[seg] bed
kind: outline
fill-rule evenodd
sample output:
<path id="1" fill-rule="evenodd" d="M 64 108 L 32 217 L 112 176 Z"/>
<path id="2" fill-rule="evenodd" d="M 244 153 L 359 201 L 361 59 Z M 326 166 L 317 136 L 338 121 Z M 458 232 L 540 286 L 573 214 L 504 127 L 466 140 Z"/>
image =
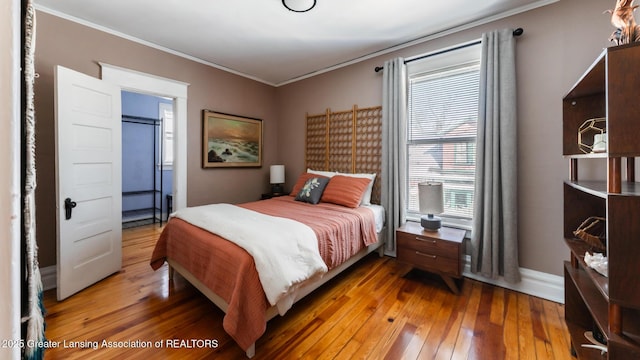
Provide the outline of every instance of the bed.
<path id="1" fill-rule="evenodd" d="M 175 270 L 224 311 L 223 328 L 251 358 L 255 355 L 255 342 L 266 330 L 267 321 L 280 314 L 285 313 L 287 308 L 372 252 L 383 254 L 385 211 L 380 205 L 381 195 L 381 171 L 382 107 L 358 108 L 355 104 L 352 109 L 335 112 L 328 109 L 322 114 L 307 114 L 305 164 L 309 169 L 298 177 L 290 195 L 238 205 L 242 209 L 302 223 L 310 227 L 316 236 L 318 252 L 326 272 L 314 275 L 292 287 L 283 300 L 273 305 L 273 292 L 264 290 L 254 257 L 242 247 L 219 235 L 185 221 L 179 214 L 174 214 L 165 227 L 152 254 L 151 266 L 156 269 L 168 262 L 170 280 Z M 323 191 L 311 191 L 306 199 L 298 197 L 305 184 L 313 178 L 329 178 Z M 315 171 L 310 169 L 331 169 L 335 171 Z"/>
<path id="2" fill-rule="evenodd" d="M 360 180 L 363 185 L 365 180 L 341 175 L 330 177 L 311 172 L 301 175 L 291 194 L 299 194 L 300 185 L 308 183 L 312 179 L 323 179 L 327 182 L 322 201 L 313 203 L 297 200 L 297 196 L 285 196 L 237 205 L 228 205 L 204 217 L 203 213 L 220 204 L 189 208 L 174 213 L 161 234 L 152 255 L 151 267 L 158 270 L 166 261 L 170 268 L 170 279 L 175 270 L 197 288 L 224 312 L 223 328 L 251 358 L 255 353 L 255 342 L 266 330 L 266 322 L 279 314 L 284 315 L 290 306 L 371 252 L 379 250 L 381 256 L 384 242 L 381 235 L 384 222 L 384 210 L 381 206 L 366 203 L 344 205 L 345 197 L 364 197 L 364 195 L 345 195 L 345 184 Z M 277 304 L 263 285 L 258 258 L 254 256 L 237 241 L 230 241 L 235 232 L 216 231 L 215 227 L 223 227 L 228 219 L 223 218 L 225 213 L 234 218 L 248 218 L 250 223 L 243 226 L 252 227 L 245 237 L 265 241 L 269 238 L 268 227 L 258 218 L 243 215 L 257 213 L 276 220 L 291 221 L 303 224 L 314 232 L 318 252 L 326 270 L 312 273 L 289 288 Z M 338 199 L 334 201 L 324 195 L 328 195 L 334 182 L 339 190 L 333 195 Z M 282 228 L 287 228 L 290 233 L 291 226 L 276 225 Z M 186 216 L 187 211 L 194 213 L 195 217 Z M 214 220 L 219 222 L 214 226 L 208 224 Z M 254 227 L 260 234 L 250 232 Z M 373 184 L 373 178 L 368 178 L 368 183 Z M 274 254 L 271 258 L 280 258 Z"/>

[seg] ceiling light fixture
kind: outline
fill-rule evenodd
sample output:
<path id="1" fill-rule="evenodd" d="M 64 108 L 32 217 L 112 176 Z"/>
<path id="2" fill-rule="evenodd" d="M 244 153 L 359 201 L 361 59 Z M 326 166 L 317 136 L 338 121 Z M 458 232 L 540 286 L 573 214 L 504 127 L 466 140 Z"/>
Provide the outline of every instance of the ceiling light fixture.
<path id="1" fill-rule="evenodd" d="M 284 7 L 293 12 L 300 12 L 298 13 L 306 12 L 314 8 L 316 4 L 316 0 L 281 0 Z"/>

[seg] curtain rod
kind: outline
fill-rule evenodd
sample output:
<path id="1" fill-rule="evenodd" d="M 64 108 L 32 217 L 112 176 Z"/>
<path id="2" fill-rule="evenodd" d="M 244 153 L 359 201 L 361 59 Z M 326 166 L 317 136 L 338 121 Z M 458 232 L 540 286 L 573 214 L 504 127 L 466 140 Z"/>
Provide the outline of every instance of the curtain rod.
<path id="1" fill-rule="evenodd" d="M 465 44 L 455 47 L 444 50 L 431 53 L 404 61 L 405 64 L 418 60 L 445 53 L 456 50 L 479 44 L 481 41 L 480 40 Z M 523 28 L 516 28 L 513 32 L 513 36 L 521 36 L 524 32 Z M 375 72 L 378 72 L 384 69 L 381 65 L 374 68 Z"/>

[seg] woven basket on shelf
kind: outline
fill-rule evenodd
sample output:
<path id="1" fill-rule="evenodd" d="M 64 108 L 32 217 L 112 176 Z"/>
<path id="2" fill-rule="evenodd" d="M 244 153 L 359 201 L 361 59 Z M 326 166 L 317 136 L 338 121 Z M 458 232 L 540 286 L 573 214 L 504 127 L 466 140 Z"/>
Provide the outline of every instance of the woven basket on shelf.
<path id="1" fill-rule="evenodd" d="M 573 232 L 576 237 L 584 241 L 595 250 L 606 251 L 606 218 L 596 216 L 592 216 L 588 218 Z"/>

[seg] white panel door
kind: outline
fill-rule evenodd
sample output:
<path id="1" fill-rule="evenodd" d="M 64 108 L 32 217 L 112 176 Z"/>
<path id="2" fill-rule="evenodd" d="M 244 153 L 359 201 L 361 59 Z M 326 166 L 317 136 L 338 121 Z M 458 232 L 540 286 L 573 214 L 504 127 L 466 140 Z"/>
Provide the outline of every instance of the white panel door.
<path id="1" fill-rule="evenodd" d="M 58 66 L 55 70 L 56 142 L 57 236 L 57 299 L 61 300 L 120 270 L 122 265 L 121 244 L 122 240 L 121 209 L 121 89 L 113 84 Z"/>

